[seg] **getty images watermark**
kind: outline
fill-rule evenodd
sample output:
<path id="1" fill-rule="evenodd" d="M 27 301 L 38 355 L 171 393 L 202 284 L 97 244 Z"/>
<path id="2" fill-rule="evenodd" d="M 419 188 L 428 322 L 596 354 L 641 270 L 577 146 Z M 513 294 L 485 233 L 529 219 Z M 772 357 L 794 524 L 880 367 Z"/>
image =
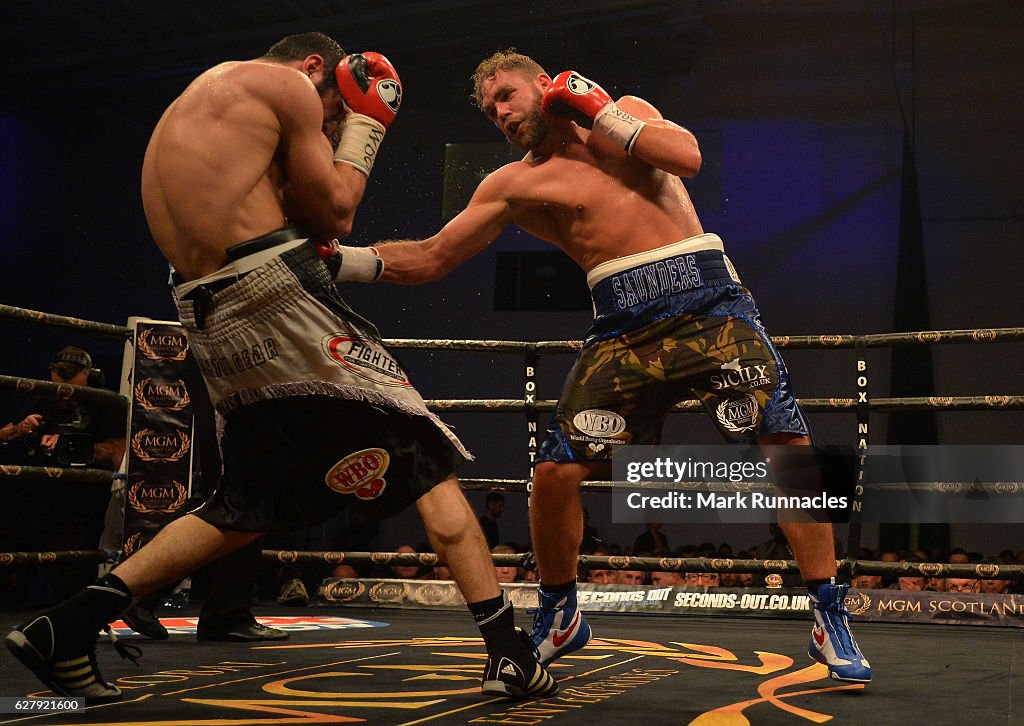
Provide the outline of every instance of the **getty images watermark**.
<path id="1" fill-rule="evenodd" d="M 829 486 L 821 486 L 822 477 L 817 473 L 825 467 L 832 469 L 826 450 L 813 447 L 789 447 L 780 453 L 754 446 L 720 446 L 628 446 L 617 451 L 613 459 L 614 480 L 625 483 L 613 490 L 613 521 L 627 523 L 650 521 L 700 523 L 761 523 L 777 521 L 781 510 L 797 514 L 800 521 L 848 521 L 853 495 L 853 450 L 848 451 L 848 469 Z"/>
<path id="2" fill-rule="evenodd" d="M 761 523 L 777 521 L 845 523 L 853 517 L 865 522 L 979 523 L 1024 521 L 1024 483 L 1018 482 L 1024 469 L 1024 446 L 872 446 L 867 453 L 852 447 L 766 446 L 713 446 L 624 446 L 613 457 L 613 517 L 614 522 Z"/>

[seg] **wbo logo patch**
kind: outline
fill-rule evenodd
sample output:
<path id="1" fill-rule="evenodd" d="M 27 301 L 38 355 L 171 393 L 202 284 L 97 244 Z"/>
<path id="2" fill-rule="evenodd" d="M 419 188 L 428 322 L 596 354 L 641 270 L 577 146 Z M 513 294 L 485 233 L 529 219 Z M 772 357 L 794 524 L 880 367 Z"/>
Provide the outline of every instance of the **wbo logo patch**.
<path id="1" fill-rule="evenodd" d="M 390 457 L 386 450 L 379 448 L 368 448 L 348 455 L 332 467 L 325 476 L 325 483 L 331 490 L 341 494 L 353 494 L 361 500 L 372 500 L 380 497 L 386 487 L 386 481 L 383 477 L 389 467 Z"/>
<path id="2" fill-rule="evenodd" d="M 588 409 L 576 414 L 573 419 L 573 424 L 578 431 L 596 438 L 608 438 L 615 437 L 626 429 L 626 420 L 620 415 L 611 411 L 600 409 Z"/>

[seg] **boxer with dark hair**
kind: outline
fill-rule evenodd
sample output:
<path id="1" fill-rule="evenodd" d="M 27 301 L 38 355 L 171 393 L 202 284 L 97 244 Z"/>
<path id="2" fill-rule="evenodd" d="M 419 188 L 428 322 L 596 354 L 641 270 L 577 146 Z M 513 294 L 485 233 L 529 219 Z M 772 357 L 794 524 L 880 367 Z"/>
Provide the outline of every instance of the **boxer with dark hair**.
<path id="1" fill-rule="evenodd" d="M 398 363 L 383 346 L 377 328 L 346 306 L 309 238 L 335 238 L 349 234 L 381 141 L 401 104 L 401 84 L 393 65 L 379 53 L 350 54 L 331 66 L 341 48 L 325 36 L 308 34 L 283 41 L 266 58 L 221 64 L 201 74 L 165 112 L 152 134 L 142 168 L 142 202 L 155 243 L 176 271 L 174 296 L 182 323 L 222 424 L 223 475 L 215 492 L 203 506 L 169 524 L 146 546 L 97 582 L 65 602 L 28 620 L 5 639 L 10 650 L 54 692 L 99 703 L 120 699 L 120 689 L 104 681 L 96 665 L 95 639 L 131 601 L 261 537 L 270 528 L 291 529 L 325 520 L 348 506 L 374 517 L 390 515 L 415 502 L 434 550 L 448 563 L 483 636 L 487 652 L 482 688 L 486 694 L 515 697 L 546 696 L 558 691 L 527 636 L 514 628 L 512 609 L 499 588 L 485 540 L 452 472 L 471 455 L 427 407 Z"/>
<path id="2" fill-rule="evenodd" d="M 649 102 L 629 94 L 614 101 L 598 84 L 570 69 L 550 77 L 533 59 L 509 49 L 482 61 L 474 75 L 474 101 L 513 145 L 527 152 L 523 159 L 496 170 L 480 183 L 467 207 L 434 236 L 421 241 L 386 242 L 376 248 L 378 264 L 372 279 L 415 285 L 440 278 L 491 243 L 509 223 L 558 246 L 587 273 L 597 315 L 566 384 L 538 458 L 530 506 L 532 542 L 542 580 L 533 636 L 545 664 L 586 645 L 591 630 L 575 603 L 576 564 L 583 528 L 579 482 L 606 474 L 614 448 L 628 444 L 658 444 L 666 414 L 680 400 L 697 396 L 726 441 L 774 446 L 773 454 L 791 461 L 811 443 L 807 422 L 792 392 L 786 367 L 767 335 L 751 293 L 740 282 L 718 236 L 704 231 L 681 178 L 695 177 L 703 160 L 693 133 L 667 119 Z M 850 631 L 843 599 L 849 586 L 836 584 L 835 554 L 831 523 L 786 521 L 782 524 L 811 595 L 815 624 L 807 653 L 827 666 L 832 679 L 868 682 L 872 674 Z M 340 247 L 343 279 L 351 250 Z M 785 473 L 803 474 L 800 466 L 790 466 Z"/>

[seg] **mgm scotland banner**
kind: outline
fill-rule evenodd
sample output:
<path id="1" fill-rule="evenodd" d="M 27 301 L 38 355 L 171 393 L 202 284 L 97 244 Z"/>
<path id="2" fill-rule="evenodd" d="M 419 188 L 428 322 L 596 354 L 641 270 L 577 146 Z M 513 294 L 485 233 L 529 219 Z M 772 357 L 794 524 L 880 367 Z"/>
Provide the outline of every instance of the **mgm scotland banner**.
<path id="1" fill-rule="evenodd" d="M 134 329 L 134 345 L 126 345 L 126 374 L 122 381 L 122 391 L 129 396 L 129 424 L 125 466 L 126 478 L 123 552 L 127 557 L 151 539 L 162 526 L 175 517 L 185 504 L 190 494 L 193 419 L 183 371 L 188 348 L 187 338 L 179 324 L 131 317 L 128 325 Z"/>

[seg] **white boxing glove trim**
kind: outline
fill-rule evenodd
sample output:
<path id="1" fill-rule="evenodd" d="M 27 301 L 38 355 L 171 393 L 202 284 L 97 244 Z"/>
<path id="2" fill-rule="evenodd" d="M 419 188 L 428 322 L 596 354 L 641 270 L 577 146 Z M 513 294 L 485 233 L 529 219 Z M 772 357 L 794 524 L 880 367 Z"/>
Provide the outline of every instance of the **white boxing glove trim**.
<path id="1" fill-rule="evenodd" d="M 334 161 L 348 164 L 353 166 L 368 176 L 373 166 L 380 144 L 384 137 L 386 129 L 382 123 L 366 115 L 349 112 L 345 118 L 345 123 L 338 146 L 334 155 Z"/>
<path id="2" fill-rule="evenodd" d="M 597 114 L 594 119 L 593 129 L 601 133 L 622 146 L 627 154 L 631 154 L 637 138 L 640 132 L 646 123 L 621 110 L 613 102 L 605 105 Z"/>
<path id="3" fill-rule="evenodd" d="M 375 247 L 361 247 L 339 246 L 338 250 L 341 257 L 341 265 L 335 278 L 336 282 L 344 282 L 351 281 L 355 282 L 372 283 L 377 281 L 383 272 L 384 264 Z"/>

